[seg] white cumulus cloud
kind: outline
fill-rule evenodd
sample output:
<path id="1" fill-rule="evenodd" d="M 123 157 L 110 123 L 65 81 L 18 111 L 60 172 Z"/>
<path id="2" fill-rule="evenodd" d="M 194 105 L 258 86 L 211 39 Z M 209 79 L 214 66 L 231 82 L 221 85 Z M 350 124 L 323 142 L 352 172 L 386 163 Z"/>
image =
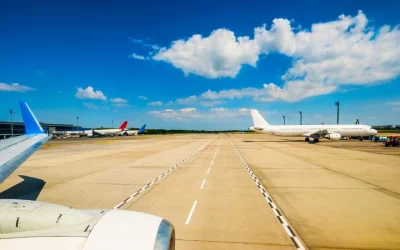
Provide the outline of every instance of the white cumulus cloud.
<path id="1" fill-rule="evenodd" d="M 197 110 L 194 108 L 182 108 L 184 109 L 180 109 L 180 111 L 186 113 L 194 112 Z"/>
<path id="2" fill-rule="evenodd" d="M 100 106 L 90 103 L 83 103 L 83 104 L 86 108 L 93 109 L 98 109 L 99 107 Z"/>
<path id="3" fill-rule="evenodd" d="M 270 83 L 263 86 L 259 95 L 252 92 L 261 89 L 233 89 L 217 93 L 211 91 L 204 93 L 202 97 L 192 96 L 175 100 L 179 104 L 191 104 L 202 99 L 214 100 L 240 98 L 247 96 L 255 96 L 258 101 L 271 101 L 275 100 L 292 101 L 298 101 L 308 97 L 327 94 L 336 91 L 341 85 L 357 85 L 376 84 L 391 80 L 400 75 L 400 25 L 394 26 L 384 25 L 380 27 L 372 27 L 363 11 L 359 11 L 356 16 L 340 15 L 337 20 L 321 23 L 315 23 L 308 29 L 295 29 L 290 20 L 281 18 L 273 19 L 272 24 L 269 29 L 264 25 L 254 29 L 253 37 L 243 36 L 236 36 L 232 31 L 225 29 L 216 29 L 207 37 L 196 34 L 187 39 L 173 41 L 169 48 L 162 48 L 153 56 L 153 60 L 164 61 L 183 71 L 186 75 L 194 74 L 209 78 L 234 77 L 239 73 L 243 65 L 257 66 L 260 55 L 267 55 L 271 53 L 278 53 L 293 58 L 293 64 L 281 77 L 283 84 Z"/>
<path id="4" fill-rule="evenodd" d="M 0 83 L 0 91 L 8 91 L 21 92 L 25 92 L 30 91 L 35 89 L 32 88 L 27 86 L 21 85 L 20 85 L 17 83 L 8 84 L 4 83 Z"/>
<path id="5" fill-rule="evenodd" d="M 198 120 L 202 120 L 206 119 L 207 120 L 214 121 L 215 119 L 234 120 L 239 117 L 244 117 L 249 116 L 248 112 L 243 112 L 243 108 L 241 109 L 229 109 L 221 107 L 217 108 L 211 108 L 208 110 L 202 111 L 198 111 L 194 108 L 186 108 L 174 110 L 175 109 L 169 109 L 147 112 L 151 115 L 155 117 L 160 118 L 167 120 L 178 120 L 183 121 Z"/>
<path id="6" fill-rule="evenodd" d="M 268 97 L 267 92 L 264 87 L 260 88 L 252 88 L 232 89 L 216 91 L 207 90 L 207 91 L 199 95 L 194 95 L 184 98 L 180 98 L 176 99 L 175 103 L 181 105 L 193 105 L 210 106 L 214 106 L 222 104 L 229 100 L 247 98 L 252 98 L 257 101 L 265 101 Z"/>
<path id="7" fill-rule="evenodd" d="M 132 58 L 140 60 L 145 60 L 147 59 L 143 56 L 133 53 L 131 54 Z"/>
<path id="8" fill-rule="evenodd" d="M 240 37 L 236 38 L 233 32 L 226 29 L 219 29 L 212 32 L 209 37 L 203 37 L 197 33 L 187 40 L 180 40 L 174 41 L 169 49 L 163 48 L 152 58 L 155 60 L 165 61 L 170 63 L 177 68 L 181 68 L 186 75 L 192 73 L 210 78 L 227 77 L 235 77 L 239 72 L 243 64 L 248 64 L 255 67 L 258 59 L 259 49 L 256 43 L 248 37 Z"/>
<path id="9" fill-rule="evenodd" d="M 211 108 L 210 110 L 213 112 L 223 112 L 228 110 L 228 109 L 220 107 L 218 108 Z"/>
<path id="10" fill-rule="evenodd" d="M 150 106 L 163 106 L 163 102 L 159 101 L 154 101 L 156 102 L 151 102 L 147 104 Z"/>
<path id="11" fill-rule="evenodd" d="M 161 118 L 167 120 L 188 120 L 192 118 L 196 118 L 199 117 L 195 109 L 193 110 L 189 109 L 174 110 L 175 109 L 168 109 L 157 111 L 149 111 L 148 113 L 153 116 L 159 118 Z"/>
<path id="12" fill-rule="evenodd" d="M 137 44 L 140 44 L 145 47 L 149 47 L 155 50 L 157 50 L 161 48 L 156 44 L 150 44 L 145 42 L 141 39 L 130 38 L 130 41 Z"/>
<path id="13" fill-rule="evenodd" d="M 149 99 L 145 96 L 138 96 L 138 99 L 145 100 Z"/>
<path id="14" fill-rule="evenodd" d="M 99 90 L 95 91 L 92 86 L 89 86 L 85 89 L 81 88 L 77 88 L 77 93 L 76 91 L 75 97 L 79 99 L 94 99 L 103 100 L 107 100 L 107 98 L 103 93 L 103 92 Z"/>
<path id="15" fill-rule="evenodd" d="M 128 101 L 126 99 L 120 98 L 114 98 L 110 99 L 110 100 L 113 106 L 118 107 L 124 107 L 128 105 Z"/>

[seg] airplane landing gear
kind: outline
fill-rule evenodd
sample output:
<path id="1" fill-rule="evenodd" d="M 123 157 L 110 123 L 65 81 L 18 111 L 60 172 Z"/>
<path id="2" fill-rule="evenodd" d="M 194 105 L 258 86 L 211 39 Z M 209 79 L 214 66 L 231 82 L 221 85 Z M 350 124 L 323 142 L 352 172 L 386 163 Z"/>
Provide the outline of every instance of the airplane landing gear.
<path id="1" fill-rule="evenodd" d="M 311 141 L 310 140 L 309 137 L 306 137 L 305 140 L 307 142 Z"/>
<path id="2" fill-rule="evenodd" d="M 361 137 L 360 136 L 359 141 L 363 141 L 363 138 Z"/>
<path id="3" fill-rule="evenodd" d="M 319 142 L 319 139 L 318 138 L 314 138 L 314 142 Z"/>

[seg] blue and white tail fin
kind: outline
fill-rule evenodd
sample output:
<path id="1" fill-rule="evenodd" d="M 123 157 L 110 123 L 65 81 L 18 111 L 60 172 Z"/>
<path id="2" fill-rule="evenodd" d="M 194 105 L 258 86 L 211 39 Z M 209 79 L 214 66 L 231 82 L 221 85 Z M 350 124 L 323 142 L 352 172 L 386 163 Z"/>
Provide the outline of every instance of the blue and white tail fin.
<path id="1" fill-rule="evenodd" d="M 27 135 L 36 134 L 44 134 L 44 130 L 43 129 L 40 125 L 36 118 L 29 107 L 26 102 L 21 101 L 19 102 L 21 111 L 23 118 L 24 123 L 26 132 Z"/>
<path id="2" fill-rule="evenodd" d="M 254 127 L 259 128 L 263 128 L 272 126 L 261 116 L 261 114 L 256 110 L 251 110 L 251 113 L 253 121 Z"/>
<path id="3" fill-rule="evenodd" d="M 26 160 L 44 143 L 52 137 L 44 133 L 42 128 L 33 114 L 28 105 L 24 102 L 20 102 L 20 106 L 25 126 L 26 131 L 26 135 L 23 135 L 6 139 L 0 141 L 0 184 L 10 175 Z"/>
<path id="4" fill-rule="evenodd" d="M 138 130 L 137 134 L 144 133 L 145 131 L 146 124 L 145 124 Z"/>

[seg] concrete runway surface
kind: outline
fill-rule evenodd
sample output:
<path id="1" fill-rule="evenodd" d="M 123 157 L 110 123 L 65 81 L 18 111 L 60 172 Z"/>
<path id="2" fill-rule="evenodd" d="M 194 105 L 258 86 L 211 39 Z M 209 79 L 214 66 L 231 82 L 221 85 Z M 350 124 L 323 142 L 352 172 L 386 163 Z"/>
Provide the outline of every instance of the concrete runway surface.
<path id="1" fill-rule="evenodd" d="M 140 211 L 160 216 L 172 222 L 176 229 L 176 249 L 378 249 L 400 249 L 400 154 L 389 154 L 373 149 L 374 145 L 364 150 L 368 142 L 342 142 L 326 141 L 317 144 L 305 143 L 302 138 L 288 138 L 254 134 L 246 135 L 200 134 L 198 135 L 147 136 L 107 139 L 92 139 L 52 140 L 40 149 L 0 186 L 0 197 L 5 198 L 15 195 L 78 208 L 111 208 Z M 353 147 L 346 147 L 347 143 L 353 143 Z"/>

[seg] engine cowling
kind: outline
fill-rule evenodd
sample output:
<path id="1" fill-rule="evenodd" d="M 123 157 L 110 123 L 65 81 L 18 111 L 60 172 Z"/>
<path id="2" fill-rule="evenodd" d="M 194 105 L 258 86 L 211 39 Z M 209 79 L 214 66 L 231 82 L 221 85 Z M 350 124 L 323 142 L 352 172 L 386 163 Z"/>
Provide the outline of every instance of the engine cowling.
<path id="1" fill-rule="evenodd" d="M 128 250 L 132 249 L 155 250 L 173 250 L 175 243 L 175 235 L 173 226 L 167 221 L 157 216 L 133 211 L 115 210 L 81 210 L 48 203 L 22 200 L 0 200 L 0 224 L 2 232 L 0 236 L 0 249 L 8 249 L 17 250 L 28 249 L 34 246 L 38 249 L 47 250 L 53 249 L 70 250 L 107 250 L 111 249 Z"/>
<path id="2" fill-rule="evenodd" d="M 337 133 L 331 133 L 333 134 L 329 134 L 324 137 L 331 140 L 339 140 L 341 139 L 341 135 Z"/>

